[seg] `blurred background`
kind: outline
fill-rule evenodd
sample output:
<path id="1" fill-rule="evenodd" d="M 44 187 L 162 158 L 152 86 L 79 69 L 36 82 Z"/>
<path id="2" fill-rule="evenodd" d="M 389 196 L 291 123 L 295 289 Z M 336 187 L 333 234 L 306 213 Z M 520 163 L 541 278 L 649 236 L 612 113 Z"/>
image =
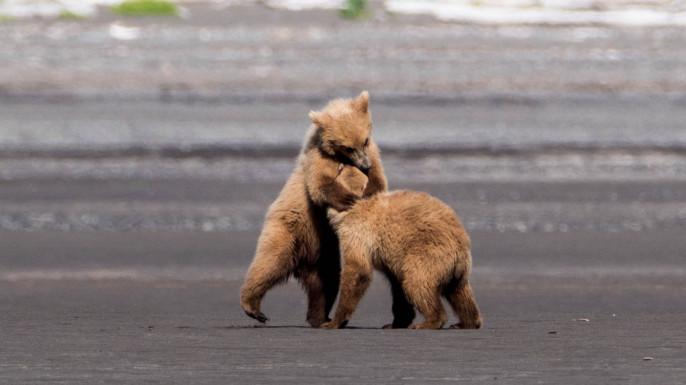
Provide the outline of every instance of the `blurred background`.
<path id="1" fill-rule="evenodd" d="M 202 347 L 228 335 L 240 342 L 250 333 L 228 329 L 253 325 L 241 310 L 236 295 L 253 253 L 264 215 L 291 172 L 309 123 L 308 112 L 323 107 L 329 99 L 370 91 L 374 131 L 391 189 L 426 190 L 455 208 L 473 239 L 473 286 L 488 329 L 507 331 L 509 348 L 488 352 L 478 338 L 469 341 L 502 371 L 517 372 L 551 356 L 550 367 L 586 367 L 590 376 L 617 368 L 614 379 L 646 372 L 623 354 L 639 345 L 631 354 L 662 354 L 655 380 L 683 376 L 683 346 L 654 351 L 656 332 L 664 343 L 683 337 L 686 301 L 686 2 L 664 0 L 227 0 L 149 1 L 91 0 L 0 0 L 0 313 L 5 379 L 88 376 L 101 364 L 129 368 L 131 361 L 149 363 L 150 379 L 188 372 L 167 371 L 179 344 L 150 354 L 135 328 L 176 338 L 182 332 Z M 263 307 L 276 325 L 304 325 L 305 298 L 294 283 L 270 292 Z M 377 278 L 356 316 L 356 325 L 378 327 L 389 318 L 390 298 L 383 280 Z M 530 348 L 540 353 L 532 364 L 521 354 L 495 361 L 492 357 L 528 349 L 530 342 L 569 328 L 570 320 L 590 320 L 598 334 L 571 340 Z M 221 358 L 214 374 L 244 373 L 237 384 L 264 372 L 264 366 L 227 366 Z M 267 345 L 261 352 L 271 362 L 287 362 L 291 354 Z M 268 331 L 287 340 L 293 332 L 306 340 L 322 337 L 294 329 Z M 205 353 L 179 359 L 197 369 L 208 367 Z M 114 359 L 101 353 L 100 347 L 125 353 Z M 425 369 L 402 363 L 416 378 Z M 379 358 L 359 355 L 362 368 Z M 36 360 L 44 372 L 23 370 Z M 452 363 L 436 367 L 436 374 L 453 367 Z M 78 366 L 63 352 L 78 354 Z M 248 359 L 236 354 L 229 363 Z"/>
<path id="2" fill-rule="evenodd" d="M 249 263 L 265 212 L 292 170 L 308 124 L 307 113 L 336 97 L 357 95 L 363 88 L 371 91 L 376 139 L 381 149 L 390 187 L 429 191 L 455 208 L 475 240 L 476 271 L 497 280 L 520 269 L 523 274 L 586 276 L 621 271 L 633 274 L 649 259 L 658 261 L 640 271 L 655 278 L 684 272 L 683 253 L 670 249 L 656 256 L 599 253 L 595 243 L 609 245 L 600 234 L 611 234 L 643 242 L 666 238 L 679 250 L 686 227 L 686 46 L 684 3 L 649 0 L 500 0 L 472 1 L 406 0 L 132 1 L 3 0 L 0 4 L 0 232 L 8 245 L 0 263 L 0 279 L 204 279 L 240 282 Z M 571 245 L 591 243 L 575 257 L 540 245 L 557 244 L 561 233 Z M 516 259 L 504 240 L 512 238 L 523 243 Z M 595 268 L 579 257 L 600 263 Z"/>
<path id="3" fill-rule="evenodd" d="M 137 1 L 3 0 L 0 4 L 0 228 L 4 231 L 173 231 L 228 232 L 260 229 L 264 213 L 290 172 L 309 123 L 306 114 L 335 97 L 356 95 L 365 88 L 371 92 L 375 129 L 391 188 L 415 188 L 433 193 L 456 208 L 469 230 L 551 233 L 572 231 L 595 232 L 644 232 L 685 229 L 686 223 L 686 111 L 685 3 L 653 0 L 490 0 L 480 1 L 400 0 L 378 1 L 299 0 Z"/>
<path id="4" fill-rule="evenodd" d="M 240 280 L 249 263 L 264 214 L 289 175 L 309 123 L 306 114 L 336 97 L 357 95 L 363 89 L 370 90 L 377 139 L 391 188 L 410 188 L 430 192 L 454 207 L 475 239 L 477 256 L 480 243 L 491 244 L 504 232 L 527 234 L 530 263 L 524 270 L 559 259 L 574 266 L 576 259 L 535 248 L 546 235 L 573 233 L 580 243 L 590 234 L 681 234 L 686 227 L 686 63 L 683 2 L 648 0 L 507 0 L 473 1 L 406 0 L 134 1 L 75 1 L 3 0 L 0 4 L 0 231 L 10 240 L 27 231 L 35 242 L 14 242 L 3 258 L 0 278 L 175 277 Z M 188 243 L 202 235 L 214 237 L 209 250 L 186 247 L 171 253 L 152 234 Z M 476 271 L 512 271 L 500 261 L 507 253 L 496 251 L 475 261 Z M 651 274 L 685 268 L 668 262 L 684 256 L 667 253 Z M 619 256 L 604 265 L 633 266 L 646 256 Z M 96 238 L 92 251 L 76 246 Z M 75 249 L 56 249 L 55 238 Z"/>

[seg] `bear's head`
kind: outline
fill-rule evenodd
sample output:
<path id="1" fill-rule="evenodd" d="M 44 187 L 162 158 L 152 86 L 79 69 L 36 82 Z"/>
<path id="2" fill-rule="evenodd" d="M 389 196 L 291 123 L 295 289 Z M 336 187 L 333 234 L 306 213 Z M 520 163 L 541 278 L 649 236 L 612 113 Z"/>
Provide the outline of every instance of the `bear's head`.
<path id="1" fill-rule="evenodd" d="M 371 167 L 371 163 L 368 150 L 371 139 L 372 123 L 371 115 L 369 111 L 369 95 L 368 91 L 363 91 L 356 99 L 338 99 L 331 101 L 322 111 L 311 111 L 309 116 L 316 127 L 319 140 L 318 145 L 321 151 L 344 162 L 355 166 L 366 173 Z"/>

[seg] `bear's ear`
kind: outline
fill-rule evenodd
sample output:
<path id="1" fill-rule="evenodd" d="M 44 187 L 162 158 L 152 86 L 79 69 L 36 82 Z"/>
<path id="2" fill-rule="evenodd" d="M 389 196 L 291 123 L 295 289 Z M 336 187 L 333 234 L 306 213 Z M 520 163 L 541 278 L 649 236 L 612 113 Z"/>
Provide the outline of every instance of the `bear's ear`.
<path id="1" fill-rule="evenodd" d="M 368 91 L 365 90 L 361 92 L 361 93 L 356 99 L 351 102 L 352 107 L 362 113 L 367 113 L 368 109 L 369 101 L 369 95 Z"/>
<path id="2" fill-rule="evenodd" d="M 311 111 L 310 110 L 309 116 L 311 120 L 317 127 L 321 127 L 325 126 L 328 121 L 327 116 L 327 115 L 321 112 Z"/>

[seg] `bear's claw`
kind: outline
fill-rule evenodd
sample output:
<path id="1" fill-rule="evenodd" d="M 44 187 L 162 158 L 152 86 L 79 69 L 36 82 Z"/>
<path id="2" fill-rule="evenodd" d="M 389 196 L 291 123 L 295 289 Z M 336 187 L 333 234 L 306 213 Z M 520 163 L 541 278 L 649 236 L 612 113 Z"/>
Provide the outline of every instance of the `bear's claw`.
<path id="1" fill-rule="evenodd" d="M 245 309 L 245 313 L 250 317 L 262 323 L 264 323 L 268 321 L 269 320 L 268 317 L 261 312 L 253 312 L 246 310 Z"/>

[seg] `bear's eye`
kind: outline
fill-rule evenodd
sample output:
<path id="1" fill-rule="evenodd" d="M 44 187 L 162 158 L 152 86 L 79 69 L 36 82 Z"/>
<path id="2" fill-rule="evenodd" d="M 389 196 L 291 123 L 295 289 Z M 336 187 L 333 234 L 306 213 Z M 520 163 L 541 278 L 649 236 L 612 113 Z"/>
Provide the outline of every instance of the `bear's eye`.
<path id="1" fill-rule="evenodd" d="M 346 146 L 345 149 L 346 152 L 350 153 L 354 152 L 354 148 Z"/>
<path id="2" fill-rule="evenodd" d="M 364 147 L 367 147 L 369 140 L 369 138 L 367 138 L 364 143 Z"/>

